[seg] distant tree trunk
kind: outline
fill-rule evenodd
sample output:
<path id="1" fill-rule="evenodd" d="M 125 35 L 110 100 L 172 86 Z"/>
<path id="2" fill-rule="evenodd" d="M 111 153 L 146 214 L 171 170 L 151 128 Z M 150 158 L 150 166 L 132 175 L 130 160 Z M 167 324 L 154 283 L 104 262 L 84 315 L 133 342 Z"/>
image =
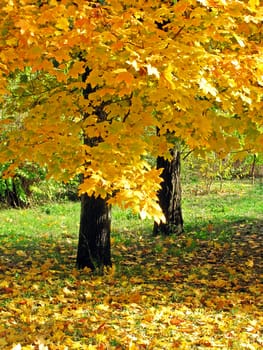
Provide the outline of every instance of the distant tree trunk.
<path id="1" fill-rule="evenodd" d="M 161 223 L 159 224 L 155 222 L 153 232 L 155 235 L 160 234 L 168 235 L 173 234 L 179 234 L 183 232 L 183 222 L 181 204 L 181 193 L 180 170 L 180 152 L 175 150 L 171 150 L 172 160 L 167 160 L 162 157 L 157 157 L 157 169 L 163 168 L 162 176 L 163 180 L 161 184 L 161 188 L 158 194 L 159 202 L 167 222 Z"/>
<path id="2" fill-rule="evenodd" d="M 99 197 L 89 196 L 85 193 L 81 198 L 81 213 L 80 218 L 79 239 L 77 257 L 77 267 L 82 268 L 87 267 L 93 270 L 97 269 L 99 270 L 103 269 L 103 266 L 111 266 L 110 232 L 111 218 L 111 209 L 106 200 Z"/>
<path id="3" fill-rule="evenodd" d="M 253 159 L 251 167 L 250 173 L 252 180 L 252 184 L 256 183 L 255 182 L 255 172 L 256 164 L 257 156 L 255 153 L 253 156 Z"/>

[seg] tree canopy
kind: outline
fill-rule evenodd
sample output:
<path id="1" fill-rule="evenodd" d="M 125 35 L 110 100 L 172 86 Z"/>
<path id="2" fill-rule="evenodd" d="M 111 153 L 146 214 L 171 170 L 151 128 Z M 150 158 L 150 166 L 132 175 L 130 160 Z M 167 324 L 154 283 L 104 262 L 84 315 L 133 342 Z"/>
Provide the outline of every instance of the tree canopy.
<path id="1" fill-rule="evenodd" d="M 232 150 L 248 149 L 252 152 L 262 151 L 263 139 L 262 111 L 263 61 L 262 35 L 263 9 L 258 0 L 242 1 L 207 0 L 173 1 L 110 0 L 106 1 L 66 0 L 2 0 L 0 7 L 0 86 L 2 115 L 0 119 L 0 163 L 10 163 L 7 175 L 26 161 L 37 163 L 48 168 L 49 175 L 65 181 L 77 174 L 82 174 L 84 179 L 79 192 L 109 198 L 110 203 L 124 204 L 140 212 L 142 217 L 151 216 L 156 220 L 162 219 L 156 193 L 160 185 L 160 170 L 153 169 L 147 161 L 149 155 L 170 157 L 169 149 L 173 146 L 175 139 L 200 153 L 209 150 L 215 150 L 223 157 Z M 86 137 L 98 141 L 93 144 L 82 142 Z"/>

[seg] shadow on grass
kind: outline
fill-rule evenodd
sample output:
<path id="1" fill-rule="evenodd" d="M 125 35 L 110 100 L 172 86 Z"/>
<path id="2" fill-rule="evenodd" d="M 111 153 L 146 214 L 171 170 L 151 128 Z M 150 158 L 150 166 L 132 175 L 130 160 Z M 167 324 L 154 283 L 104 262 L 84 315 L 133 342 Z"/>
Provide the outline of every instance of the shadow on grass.
<path id="1" fill-rule="evenodd" d="M 113 256 L 120 265 L 135 266 L 139 269 L 145 270 L 147 263 L 154 266 L 166 267 L 170 258 L 179 258 L 180 264 L 195 265 L 201 260 L 203 264 L 210 263 L 223 263 L 228 259 L 233 259 L 232 263 L 240 264 L 241 261 L 248 259 L 255 259 L 255 268 L 261 267 L 261 259 L 263 239 L 263 220 L 245 219 L 242 220 L 229 220 L 224 223 L 220 222 L 206 225 L 192 226 L 192 230 L 186 232 L 179 236 L 152 236 L 149 229 L 143 234 L 131 231 L 125 233 L 125 238 L 120 242 L 120 232 L 115 233 L 118 238 L 118 242 L 113 245 Z M 214 256 L 213 261 L 209 258 L 212 254 Z"/>
<path id="2" fill-rule="evenodd" d="M 1 316 L 4 326 L 0 326 L 0 334 L 6 348 L 11 348 L 12 343 L 50 345 L 50 349 L 83 348 L 93 345 L 98 349 L 128 349 L 132 341 L 138 344 L 138 349 L 196 349 L 203 346 L 238 349 L 243 345 L 239 341 L 240 333 L 251 347 L 260 348 L 260 328 L 257 322 L 262 311 L 260 278 L 262 271 L 261 255 L 262 251 L 262 236 L 263 221 L 252 221 L 248 222 L 232 221 L 210 225 L 201 231 L 201 226 L 178 237 L 151 236 L 148 225 L 145 232 L 131 229 L 125 231 L 115 230 L 112 236 L 112 251 L 114 268 L 103 276 L 92 275 L 87 271 L 75 271 L 76 238 L 67 234 L 52 238 L 43 236 L 34 241 L 22 239 L 12 240 L 6 236 L 1 237 L 0 302 Z M 222 236 L 222 231 L 227 232 L 227 236 Z"/>
<path id="3" fill-rule="evenodd" d="M 188 226 L 183 234 L 179 236 L 152 236 L 150 223 L 143 227 L 139 225 L 136 230 L 128 229 L 124 232 L 116 228 L 112 234 L 112 253 L 113 261 L 116 265 L 119 273 L 126 273 L 130 276 L 147 275 L 157 268 L 168 271 L 175 266 L 187 268 L 193 266 L 209 264 L 214 265 L 221 265 L 229 261 L 230 265 L 244 263 L 250 265 L 259 273 L 262 266 L 261 257 L 263 245 L 263 220 L 246 219 L 238 220 L 233 216 L 233 222 L 230 218 L 224 222 L 209 222 L 205 224 Z M 52 237 L 45 235 L 32 239 L 13 234 L 2 235 L 0 236 L 1 244 L 1 264 L 3 268 L 25 269 L 40 265 L 51 264 L 53 270 L 63 275 L 63 269 L 74 269 L 77 247 L 77 238 L 68 234 L 60 237 Z M 149 268 L 150 272 L 145 269 Z"/>

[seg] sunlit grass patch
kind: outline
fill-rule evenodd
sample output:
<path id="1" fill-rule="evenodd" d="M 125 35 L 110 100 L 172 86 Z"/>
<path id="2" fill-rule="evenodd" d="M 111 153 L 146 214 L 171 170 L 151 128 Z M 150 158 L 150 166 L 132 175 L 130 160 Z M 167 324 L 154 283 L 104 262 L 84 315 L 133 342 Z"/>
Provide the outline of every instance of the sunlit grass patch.
<path id="1" fill-rule="evenodd" d="M 232 194 L 222 196 L 218 193 L 218 202 L 215 194 L 191 198 L 185 195 L 184 204 L 186 232 L 178 237 L 151 236 L 152 222 L 139 220 L 137 215 L 114 208 L 112 228 L 112 248 L 113 266 L 104 276 L 92 275 L 89 270 L 79 271 L 75 268 L 75 260 L 78 235 L 79 203 L 56 204 L 27 210 L 10 210 L 0 211 L 0 252 L 0 310 L 1 314 L 0 335 L 0 349 L 11 349 L 17 344 L 21 344 L 22 349 L 137 349 L 235 349 L 261 349 L 263 345 L 262 334 L 263 315 L 262 310 L 262 286 L 260 282 L 262 275 L 262 247 L 260 213 L 262 189 L 249 185 L 241 198 Z M 244 199 L 250 201 L 250 213 Z M 228 210 L 219 211 L 221 205 Z"/>

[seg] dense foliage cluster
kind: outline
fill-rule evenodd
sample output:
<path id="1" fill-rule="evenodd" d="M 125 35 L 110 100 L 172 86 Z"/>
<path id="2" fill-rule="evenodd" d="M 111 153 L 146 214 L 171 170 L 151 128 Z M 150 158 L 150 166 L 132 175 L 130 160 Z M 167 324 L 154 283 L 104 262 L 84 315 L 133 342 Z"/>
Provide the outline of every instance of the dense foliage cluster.
<path id="1" fill-rule="evenodd" d="M 222 158 L 232 149 L 248 149 L 252 152 L 262 151 L 262 87 L 263 83 L 262 40 L 262 8 L 256 0 L 246 2 L 214 0 L 168 1 L 120 1 L 112 0 L 105 2 L 77 0 L 49 1 L 13 0 L 2 0 L 0 7 L 0 81 L 2 99 L 0 162 L 12 161 L 6 175 L 13 174 L 15 169 L 26 160 L 48 168 L 49 175 L 61 180 L 67 180 L 77 173 L 82 174 L 84 179 L 79 192 L 108 198 L 110 202 L 131 206 L 144 217 L 150 215 L 157 220 L 162 218 L 156 195 L 160 181 L 160 171 L 155 170 L 148 164 L 146 155 L 170 157 L 169 149 L 179 142 L 202 154 L 206 150 L 215 150 Z"/>

